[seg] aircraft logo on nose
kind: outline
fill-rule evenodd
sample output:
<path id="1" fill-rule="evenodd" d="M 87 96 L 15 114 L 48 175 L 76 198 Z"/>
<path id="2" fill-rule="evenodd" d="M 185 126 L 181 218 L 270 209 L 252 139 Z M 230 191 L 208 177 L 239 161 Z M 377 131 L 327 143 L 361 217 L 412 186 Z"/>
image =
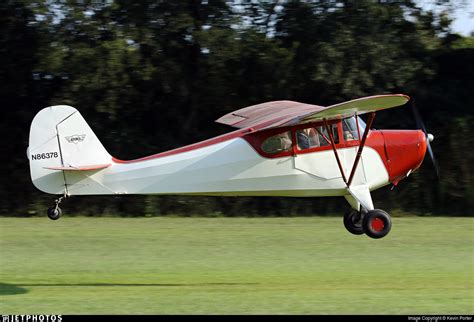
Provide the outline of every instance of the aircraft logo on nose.
<path id="1" fill-rule="evenodd" d="M 77 135 L 67 136 L 65 137 L 68 142 L 71 143 L 77 144 L 78 143 L 84 141 L 85 136 L 87 136 L 84 134 L 80 134 L 82 135 Z"/>

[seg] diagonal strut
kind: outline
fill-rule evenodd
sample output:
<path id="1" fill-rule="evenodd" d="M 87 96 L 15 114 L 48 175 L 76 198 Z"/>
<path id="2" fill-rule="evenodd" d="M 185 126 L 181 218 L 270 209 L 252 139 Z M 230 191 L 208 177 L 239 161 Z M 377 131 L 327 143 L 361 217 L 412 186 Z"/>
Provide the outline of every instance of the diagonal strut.
<path id="1" fill-rule="evenodd" d="M 332 134 L 332 132 L 326 120 L 327 119 L 323 119 L 325 126 L 329 136 L 331 145 L 334 152 L 335 157 L 341 173 L 343 179 L 347 186 L 347 181 L 338 155 L 336 147 L 335 148 L 334 138 Z"/>
<path id="2" fill-rule="evenodd" d="M 367 124 L 360 144 L 359 147 L 349 178 L 347 185 L 349 187 L 355 174 L 355 172 L 361 157 L 363 149 L 364 148 L 367 136 L 376 114 L 375 112 L 371 112 L 369 116 Z"/>

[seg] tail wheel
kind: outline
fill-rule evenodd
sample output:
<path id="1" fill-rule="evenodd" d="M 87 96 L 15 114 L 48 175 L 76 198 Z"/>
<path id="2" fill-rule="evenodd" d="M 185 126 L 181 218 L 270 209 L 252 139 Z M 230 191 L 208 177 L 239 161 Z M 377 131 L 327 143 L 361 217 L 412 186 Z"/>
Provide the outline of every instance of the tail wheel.
<path id="1" fill-rule="evenodd" d="M 362 221 L 361 214 L 357 211 L 356 210 L 352 209 L 344 215 L 343 222 L 345 227 L 349 232 L 353 234 L 358 235 L 364 234 L 364 230 L 362 226 Z"/>
<path id="2" fill-rule="evenodd" d="M 58 207 L 55 206 L 48 208 L 47 214 L 48 216 L 51 220 L 55 220 L 59 219 L 62 213 L 61 209 Z"/>
<path id="3" fill-rule="evenodd" d="M 362 221 L 362 226 L 364 231 L 369 237 L 377 239 L 385 237 L 390 231 L 392 226 L 391 221 L 389 214 L 382 210 L 378 209 L 375 209 L 368 212 L 364 217 Z"/>

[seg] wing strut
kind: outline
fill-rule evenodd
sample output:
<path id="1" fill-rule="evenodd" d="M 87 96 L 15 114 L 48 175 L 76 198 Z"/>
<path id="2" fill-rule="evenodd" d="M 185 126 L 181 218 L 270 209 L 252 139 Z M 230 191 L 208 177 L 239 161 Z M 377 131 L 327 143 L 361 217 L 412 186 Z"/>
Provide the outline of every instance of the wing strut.
<path id="1" fill-rule="evenodd" d="M 331 145 L 338 165 L 342 178 L 344 182 L 349 187 L 352 182 L 354 175 L 362 154 L 363 149 L 365 145 L 366 139 L 373 122 L 376 113 L 372 112 L 369 116 L 358 151 L 348 180 L 347 180 L 339 158 L 335 144 L 333 135 L 331 130 L 328 124 L 326 119 L 324 119 L 324 123 L 327 131 L 329 135 Z M 357 124 L 358 131 L 359 133 L 358 122 Z M 359 136 L 360 138 L 360 133 Z"/>
<path id="2" fill-rule="evenodd" d="M 364 133 L 355 159 L 354 162 L 349 179 L 347 183 L 348 188 L 349 187 L 351 183 L 355 173 L 358 164 L 360 160 L 367 136 L 370 129 L 372 125 L 376 112 L 371 112 L 373 113 L 370 113 Z"/>
<path id="3" fill-rule="evenodd" d="M 334 142 L 334 138 L 331 130 L 328 124 L 326 119 L 323 119 L 324 123 L 329 136 L 331 145 L 335 156 L 343 179 L 347 186 L 347 181 L 338 155 L 336 147 Z"/>

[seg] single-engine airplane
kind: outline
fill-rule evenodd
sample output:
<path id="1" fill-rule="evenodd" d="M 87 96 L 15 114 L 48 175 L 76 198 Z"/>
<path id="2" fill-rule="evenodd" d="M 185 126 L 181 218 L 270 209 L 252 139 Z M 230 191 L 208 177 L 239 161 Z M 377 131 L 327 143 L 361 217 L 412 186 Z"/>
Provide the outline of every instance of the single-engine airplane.
<path id="1" fill-rule="evenodd" d="M 106 150 L 79 112 L 71 106 L 62 105 L 47 107 L 38 112 L 32 122 L 27 153 L 29 159 L 32 182 L 40 190 L 47 193 L 62 195 L 48 211 L 48 218 L 55 220 L 61 216 L 60 202 L 64 197 L 76 195 L 159 194 L 166 195 L 254 196 L 314 197 L 344 196 L 353 209 L 344 215 L 343 224 L 349 232 L 358 235 L 364 234 L 373 238 L 383 238 L 391 230 L 391 218 L 385 211 L 374 208 L 370 192 L 391 183 L 395 185 L 420 167 L 427 149 L 432 154 L 429 144 L 434 136 L 420 130 L 371 130 L 376 111 L 403 105 L 411 98 L 402 94 L 388 94 L 361 98 L 326 107 L 290 101 L 272 101 L 243 108 L 222 116 L 216 122 L 236 127 L 238 130 L 194 144 L 134 160 L 124 161 L 111 156 Z M 369 113 L 366 125 L 358 115 Z"/>

